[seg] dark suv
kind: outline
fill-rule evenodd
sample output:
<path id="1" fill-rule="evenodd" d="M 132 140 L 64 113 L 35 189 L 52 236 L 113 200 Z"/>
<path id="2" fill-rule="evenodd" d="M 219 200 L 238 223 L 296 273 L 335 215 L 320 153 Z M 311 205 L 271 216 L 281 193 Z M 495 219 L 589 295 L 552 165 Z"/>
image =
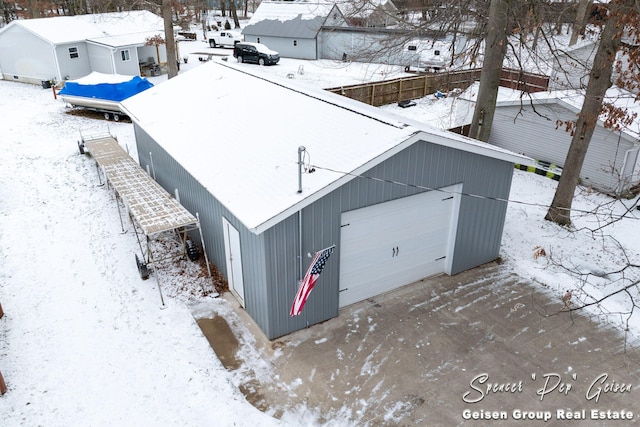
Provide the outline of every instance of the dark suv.
<path id="1" fill-rule="evenodd" d="M 266 46 L 260 43 L 246 42 L 240 42 L 234 45 L 233 55 L 239 63 L 246 62 L 255 63 L 261 65 L 273 65 L 278 63 L 280 58 L 279 53 L 270 49 Z"/>

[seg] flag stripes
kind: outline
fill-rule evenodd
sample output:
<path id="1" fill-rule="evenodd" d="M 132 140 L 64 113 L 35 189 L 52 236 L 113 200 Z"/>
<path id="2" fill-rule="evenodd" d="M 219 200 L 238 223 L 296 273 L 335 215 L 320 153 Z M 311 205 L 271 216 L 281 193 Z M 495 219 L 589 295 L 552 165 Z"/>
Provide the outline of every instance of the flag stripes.
<path id="1" fill-rule="evenodd" d="M 320 251 L 316 252 L 308 270 L 302 280 L 291 307 L 290 314 L 292 316 L 296 316 L 300 314 L 306 302 L 309 295 L 320 275 L 328 259 L 332 253 L 335 247 L 335 245 Z"/>

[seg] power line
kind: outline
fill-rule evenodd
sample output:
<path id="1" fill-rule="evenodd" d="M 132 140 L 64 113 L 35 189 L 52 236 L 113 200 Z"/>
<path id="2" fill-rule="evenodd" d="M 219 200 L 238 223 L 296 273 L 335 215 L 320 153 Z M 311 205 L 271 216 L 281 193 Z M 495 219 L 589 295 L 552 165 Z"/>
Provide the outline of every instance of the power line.
<path id="1" fill-rule="evenodd" d="M 335 173 L 384 183 L 388 183 L 401 186 L 423 190 L 432 191 L 438 191 L 447 194 L 454 194 L 476 198 L 523 205 L 548 209 L 549 206 L 531 202 L 495 197 L 481 195 L 456 191 L 452 191 L 415 184 L 408 183 L 368 176 L 351 173 L 317 165 L 312 165 L 308 164 L 307 168 L 314 168 L 320 170 L 324 170 Z M 591 211 L 576 209 L 558 208 L 566 211 L 585 214 L 596 214 L 596 211 Z M 640 218 L 633 217 L 622 215 L 615 216 L 611 214 L 611 218 L 619 218 L 640 219 Z M 630 211 L 631 209 L 626 208 Z"/>

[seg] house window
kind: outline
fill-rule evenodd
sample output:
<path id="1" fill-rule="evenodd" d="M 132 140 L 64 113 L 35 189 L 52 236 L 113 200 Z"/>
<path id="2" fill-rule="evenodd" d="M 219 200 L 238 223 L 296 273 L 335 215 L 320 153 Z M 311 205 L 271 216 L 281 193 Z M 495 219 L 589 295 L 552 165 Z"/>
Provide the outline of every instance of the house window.
<path id="1" fill-rule="evenodd" d="M 434 53 L 434 55 L 439 56 L 440 54 L 440 50 L 435 50 Z"/>
<path id="2" fill-rule="evenodd" d="M 69 50 L 69 54 L 71 59 L 74 59 L 79 57 L 78 47 L 70 47 Z"/>
<path id="3" fill-rule="evenodd" d="M 293 40 L 293 46 L 297 46 L 297 40 Z"/>
<path id="4" fill-rule="evenodd" d="M 260 43 L 260 39 L 259 36 L 257 39 L 257 43 Z"/>
<path id="5" fill-rule="evenodd" d="M 131 60 L 130 59 L 130 55 L 129 50 L 122 50 L 121 53 L 121 57 L 123 62 Z"/>
<path id="6" fill-rule="evenodd" d="M 417 51 L 417 46 L 413 45 L 410 45 L 406 48 L 410 51 Z"/>

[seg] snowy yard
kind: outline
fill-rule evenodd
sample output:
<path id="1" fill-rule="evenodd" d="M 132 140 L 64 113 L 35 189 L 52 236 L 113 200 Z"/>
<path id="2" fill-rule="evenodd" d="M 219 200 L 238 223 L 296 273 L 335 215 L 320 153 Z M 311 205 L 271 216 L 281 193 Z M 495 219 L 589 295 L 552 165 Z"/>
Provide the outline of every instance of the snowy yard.
<path id="1" fill-rule="evenodd" d="M 0 301 L 6 315 L 0 321 L 0 368 L 10 391 L 0 398 L 0 417 L 4 426 L 33 425 L 136 425 L 173 426 L 234 425 L 238 426 L 315 425 L 316 414 L 300 408 L 281 408 L 282 422 L 249 405 L 238 387 L 247 371 L 258 378 L 272 375 L 267 355 L 242 354 L 246 368 L 231 373 L 225 369 L 202 334 L 194 318 L 222 314 L 246 348 L 254 338 L 225 299 L 203 296 L 199 289 L 212 285 L 207 280 L 191 278 L 192 265 L 171 264 L 163 290 L 166 304 L 163 308 L 155 280 L 141 281 L 133 259 L 139 248 L 133 232 L 122 233 L 114 196 L 99 184 L 93 160 L 79 154 L 76 142 L 80 136 L 110 132 L 135 156 L 135 140 L 130 122 L 108 122 L 98 118 L 69 114 L 64 104 L 53 99 L 51 91 L 34 86 L 0 80 L 0 114 L 3 119 L 0 182 L 1 213 L 0 218 Z M 617 201 L 580 187 L 574 202 L 575 232 L 563 229 L 543 220 L 556 186 L 554 180 L 515 170 L 500 256 L 526 280 L 538 284 L 558 301 L 568 289 L 573 290 L 572 304 L 589 303 L 640 278 L 638 267 L 615 273 L 629 262 L 638 265 L 639 252 L 637 199 Z M 278 65 L 264 70 L 285 75 L 292 72 L 298 80 L 319 87 L 365 81 L 376 75 L 391 77 L 392 70 L 328 62 L 310 63 L 284 60 Z M 636 343 L 640 332 L 640 316 L 629 298 L 639 298 L 637 286 L 587 309 L 597 319 L 627 330 L 629 343 Z M 195 52 L 181 72 L 200 65 Z M 429 109 L 446 111 L 446 104 L 428 103 Z M 199 102 L 197 94 L 185 94 L 185 102 Z M 544 249 L 546 256 L 534 256 L 538 246 Z M 568 270 L 590 275 L 579 278 Z M 160 85 L 165 76 L 150 79 Z"/>

